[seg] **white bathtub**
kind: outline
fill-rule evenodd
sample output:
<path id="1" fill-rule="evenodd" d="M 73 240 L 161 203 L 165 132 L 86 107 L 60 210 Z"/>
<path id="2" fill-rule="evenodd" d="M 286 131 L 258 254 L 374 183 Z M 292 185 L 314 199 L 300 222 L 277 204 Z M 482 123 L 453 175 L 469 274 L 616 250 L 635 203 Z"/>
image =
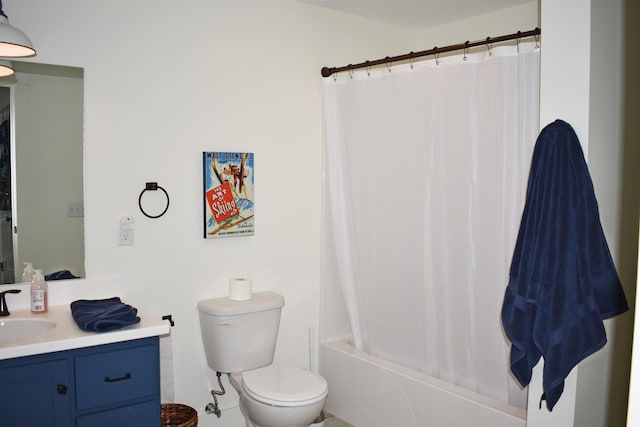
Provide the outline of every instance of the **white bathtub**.
<path id="1" fill-rule="evenodd" d="M 425 374 L 403 367 L 359 351 L 346 341 L 335 341 L 321 344 L 319 351 L 319 372 L 328 382 L 329 392 L 325 410 L 358 427 L 524 427 L 526 423 L 526 411 L 508 405 L 461 388 Z"/>

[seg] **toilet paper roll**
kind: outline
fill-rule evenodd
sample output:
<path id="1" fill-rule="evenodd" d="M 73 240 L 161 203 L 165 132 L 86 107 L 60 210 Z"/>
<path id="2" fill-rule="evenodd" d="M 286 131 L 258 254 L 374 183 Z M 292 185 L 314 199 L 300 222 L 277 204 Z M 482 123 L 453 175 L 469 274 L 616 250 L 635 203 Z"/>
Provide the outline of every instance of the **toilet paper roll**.
<path id="1" fill-rule="evenodd" d="M 252 298 L 251 289 L 251 280 L 244 278 L 233 278 L 229 280 L 229 299 L 236 301 L 244 301 L 248 300 Z"/>

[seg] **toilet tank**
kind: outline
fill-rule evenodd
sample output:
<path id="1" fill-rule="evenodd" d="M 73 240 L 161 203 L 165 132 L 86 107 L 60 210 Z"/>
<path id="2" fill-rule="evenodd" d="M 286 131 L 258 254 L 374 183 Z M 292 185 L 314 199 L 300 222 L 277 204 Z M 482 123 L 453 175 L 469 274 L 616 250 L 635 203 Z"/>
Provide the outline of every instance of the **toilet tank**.
<path id="1" fill-rule="evenodd" d="M 255 292 L 250 300 L 244 301 L 233 301 L 226 297 L 216 298 L 198 301 L 198 305 L 201 333 L 208 365 L 214 371 L 225 373 L 241 372 L 266 366 L 272 363 L 277 339 L 281 310 L 284 304 L 284 298 L 279 294 L 272 292 Z"/>

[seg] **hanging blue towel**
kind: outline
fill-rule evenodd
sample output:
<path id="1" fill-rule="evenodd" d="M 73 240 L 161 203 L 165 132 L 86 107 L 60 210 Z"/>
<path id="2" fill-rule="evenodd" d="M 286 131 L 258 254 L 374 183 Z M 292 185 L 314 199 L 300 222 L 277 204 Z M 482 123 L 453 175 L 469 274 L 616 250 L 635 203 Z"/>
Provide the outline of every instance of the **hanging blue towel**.
<path id="1" fill-rule="evenodd" d="M 544 360 L 543 389 L 548 410 L 552 410 L 562 394 L 565 378 L 579 362 L 604 346 L 607 341 L 603 320 L 625 312 L 629 308 L 602 229 L 593 186 L 579 141 L 572 127 L 562 120 L 557 120 L 544 128 L 537 139 L 533 154 L 525 205 L 511 265 L 509 282 L 505 293 L 502 311 L 502 321 L 505 333 L 511 342 L 510 364 L 512 373 L 523 387 L 530 383 L 533 368 L 542 356 Z"/>
<path id="2" fill-rule="evenodd" d="M 117 297 L 112 298 L 96 300 L 76 300 L 70 304 L 72 315 L 74 319 L 80 328 L 86 331 L 95 332 L 106 332 L 116 330 L 140 322 L 140 318 L 137 315 L 137 309 L 129 305 L 124 303 Z"/>

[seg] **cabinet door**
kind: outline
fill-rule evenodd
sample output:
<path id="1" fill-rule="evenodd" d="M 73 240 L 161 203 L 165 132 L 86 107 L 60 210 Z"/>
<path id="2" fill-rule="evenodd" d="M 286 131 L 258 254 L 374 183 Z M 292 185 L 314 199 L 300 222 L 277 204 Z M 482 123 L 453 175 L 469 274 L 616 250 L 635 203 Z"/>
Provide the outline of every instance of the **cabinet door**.
<path id="1" fill-rule="evenodd" d="M 67 362 L 63 360 L 57 360 L 10 367 L 0 369 L 0 424 L 4 427 L 41 427 L 45 426 L 66 427 L 70 425 L 70 419 Z"/>

